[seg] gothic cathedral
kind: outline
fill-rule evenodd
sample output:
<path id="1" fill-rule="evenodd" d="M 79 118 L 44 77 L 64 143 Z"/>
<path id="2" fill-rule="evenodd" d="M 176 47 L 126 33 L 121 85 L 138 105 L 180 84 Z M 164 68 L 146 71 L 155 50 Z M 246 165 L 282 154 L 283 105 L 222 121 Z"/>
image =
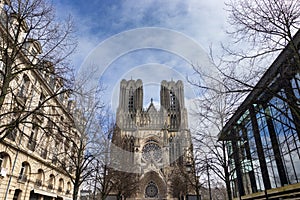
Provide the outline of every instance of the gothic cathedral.
<path id="1" fill-rule="evenodd" d="M 139 79 L 137 80 L 122 80 L 120 84 L 119 105 L 117 111 L 116 126 L 112 140 L 112 156 L 111 167 L 119 173 L 114 182 L 117 186 L 116 192 L 129 199 L 186 199 L 186 195 L 195 193 L 192 186 L 195 179 L 191 138 L 190 132 L 188 126 L 187 112 L 184 102 L 184 87 L 182 81 L 162 81 L 160 92 L 160 108 L 155 107 L 152 100 L 148 108 L 143 108 L 143 82 Z"/>

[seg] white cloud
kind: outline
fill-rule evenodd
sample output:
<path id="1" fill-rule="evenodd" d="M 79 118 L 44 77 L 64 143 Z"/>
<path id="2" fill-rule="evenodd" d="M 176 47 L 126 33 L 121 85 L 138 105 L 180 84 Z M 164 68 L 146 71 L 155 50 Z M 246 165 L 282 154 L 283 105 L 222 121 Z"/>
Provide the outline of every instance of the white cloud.
<path id="1" fill-rule="evenodd" d="M 177 0 L 154 1 L 150 0 L 137 1 L 135 0 L 126 0 L 122 1 L 118 1 L 118 5 L 113 4 L 106 8 L 106 1 L 93 1 L 92 10 L 85 12 L 74 4 L 70 4 L 65 7 L 61 3 L 58 12 L 63 16 L 68 12 L 74 15 L 74 19 L 77 29 L 79 44 L 77 52 L 73 57 L 74 64 L 78 66 L 87 58 L 88 62 L 87 65 L 93 65 L 93 70 L 98 67 L 105 68 L 105 83 L 110 85 L 111 91 L 119 91 L 118 84 L 122 78 L 135 79 L 140 77 L 144 83 L 160 83 L 162 79 L 180 78 L 184 79 L 192 72 L 188 62 L 193 62 L 193 64 L 201 64 L 209 70 L 207 56 L 205 52 L 211 43 L 218 44 L 219 42 L 227 40 L 223 30 L 226 28 L 226 14 L 224 10 L 224 4 L 223 0 L 212 0 L 208 1 L 190 0 L 185 1 Z M 118 38 L 116 34 L 126 30 L 143 27 L 158 27 L 172 30 L 173 32 L 178 31 L 178 34 L 167 34 L 163 35 L 161 29 L 158 28 L 154 31 L 148 33 L 139 28 L 132 36 L 129 31 Z M 153 47 L 170 51 L 168 54 L 162 51 L 139 53 L 130 53 L 131 50 L 147 47 Z M 191 104 L 194 94 L 185 82 L 187 88 L 185 92 L 188 97 L 185 104 Z M 115 40 L 104 41 L 110 36 L 115 36 Z M 94 77 L 95 81 L 99 79 L 102 72 L 98 76 Z M 97 8 L 105 7 L 105 12 Z M 96 48 L 105 44 L 100 50 Z M 185 61 L 177 56 L 181 56 L 187 61 Z M 150 92 L 148 96 L 155 97 Z M 188 45 L 186 38 L 190 38 Z M 190 122 L 197 121 L 190 118 Z M 117 99 L 108 95 L 108 98 Z"/>
<path id="2" fill-rule="evenodd" d="M 104 7 L 107 2 L 99 1 L 91 1 L 91 9 L 85 12 L 74 4 L 64 5 L 61 2 L 58 6 L 58 12 L 60 16 L 65 16 L 68 12 L 74 15 L 74 20 L 77 28 L 79 43 L 79 48 L 74 58 L 76 66 L 80 64 L 88 54 L 91 51 L 106 37 L 111 36 L 124 30 L 148 26 L 152 26 L 172 29 L 183 33 L 197 41 L 203 48 L 207 50 L 210 43 L 218 43 L 225 40 L 225 36 L 222 28 L 226 25 L 225 20 L 226 15 L 224 9 L 224 2 L 219 0 L 202 1 L 196 0 L 189 0 L 185 1 L 177 0 L 168 0 L 164 1 L 154 0 L 155 1 L 146 0 L 142 1 L 128 0 L 118 2 L 119 5 L 112 5 L 105 7 L 105 13 L 99 8 Z"/>
<path id="3" fill-rule="evenodd" d="M 200 43 L 206 50 L 211 43 L 217 43 L 225 40 L 224 29 L 226 25 L 226 13 L 224 9 L 224 1 L 216 0 L 205 1 L 193 0 L 183 1 L 179 0 L 165 1 L 142 1 L 128 0 L 126 1 L 122 1 L 122 9 L 121 13 L 122 18 L 121 22 L 125 24 L 130 21 L 140 27 L 145 26 L 144 22 L 144 18 L 148 16 L 150 23 L 152 22 L 154 26 L 169 28 L 185 33 Z"/>

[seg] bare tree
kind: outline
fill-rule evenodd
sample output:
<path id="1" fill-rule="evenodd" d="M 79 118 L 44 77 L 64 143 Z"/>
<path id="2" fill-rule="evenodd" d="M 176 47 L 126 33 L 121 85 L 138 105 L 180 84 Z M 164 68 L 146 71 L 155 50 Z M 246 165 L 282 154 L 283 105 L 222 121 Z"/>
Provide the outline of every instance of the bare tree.
<path id="1" fill-rule="evenodd" d="M 187 194 L 187 182 L 188 182 L 185 177 L 184 174 L 180 173 L 174 173 L 171 178 L 172 183 L 170 187 L 171 187 L 172 193 L 173 196 L 179 198 L 177 199 L 181 199 L 181 197 Z"/>
<path id="2" fill-rule="evenodd" d="M 243 101 L 249 93 L 254 91 L 257 93 L 264 92 L 271 96 L 278 99 L 288 105 L 294 117 L 299 118 L 299 107 L 293 91 L 284 90 L 285 96 L 274 86 L 271 78 L 264 82 L 259 81 L 266 69 L 264 66 L 269 66 L 270 56 L 277 56 L 280 50 L 285 49 L 285 65 L 279 71 L 282 85 L 287 85 L 290 76 L 299 70 L 300 64 L 299 46 L 297 45 L 299 41 L 295 41 L 295 34 L 299 35 L 300 21 L 300 2 L 296 0 L 287 1 L 285 0 L 245 0 L 237 1 L 233 0 L 226 3 L 227 9 L 229 13 L 229 22 L 232 26 L 228 32 L 234 41 L 227 46 L 223 45 L 225 53 L 221 59 L 221 63 L 215 65 L 218 73 L 218 77 L 214 77 L 204 73 L 200 68 L 204 66 L 195 66 L 194 68 L 201 81 L 190 81 L 201 90 L 201 96 L 199 99 L 197 116 L 200 116 L 200 123 L 197 129 L 198 133 L 196 139 L 198 146 L 194 147 L 208 156 L 210 160 L 209 168 L 226 183 L 228 197 L 231 198 L 231 194 L 229 182 L 228 162 L 225 147 L 225 143 L 217 142 L 217 135 L 222 129 L 226 123 Z M 216 63 L 212 55 L 212 63 Z M 238 138 L 231 138 L 234 140 Z"/>
<path id="3" fill-rule="evenodd" d="M 228 67 L 231 67 L 231 73 L 235 67 L 235 75 L 222 71 L 223 74 L 232 80 L 236 87 L 227 89 L 228 93 L 237 91 L 236 88 L 248 88 L 248 90 L 266 90 L 289 104 L 299 116 L 299 108 L 294 104 L 295 98 L 290 101 L 290 97 L 284 99 L 282 96 L 276 94 L 276 90 L 269 89 L 266 82 L 264 85 L 255 85 L 269 65 L 270 59 L 267 58 L 273 55 L 277 56 L 280 50 L 287 49 L 288 55 L 286 54 L 286 68 L 282 70 L 281 74 L 290 74 L 300 70 L 300 56 L 298 42 L 294 38 L 300 27 L 300 3 L 296 0 L 286 1 L 288 0 L 256 0 L 252 1 L 248 0 L 237 1 L 233 0 L 226 3 L 227 9 L 229 13 L 229 19 L 228 21 L 232 29 L 227 33 L 234 39 L 234 43 L 223 48 L 227 53 L 223 60 Z M 244 71 L 237 71 L 236 68 L 241 68 L 242 65 Z M 250 77 L 255 81 L 249 82 Z M 244 48 L 237 48 L 242 45 Z"/>
<path id="4" fill-rule="evenodd" d="M 93 145 L 89 147 L 89 151 L 96 157 L 92 164 L 94 170 L 93 172 L 85 183 L 86 187 L 92 188 L 93 194 L 93 199 L 106 199 L 114 187 L 113 181 L 114 175 L 110 166 L 111 156 L 110 157 L 111 141 L 112 136 L 115 126 L 115 121 L 113 116 L 109 108 L 108 108 L 102 112 L 104 113 L 100 113 L 99 118 L 99 124 L 101 128 L 97 133 L 97 134 L 93 136 Z"/>
<path id="5" fill-rule="evenodd" d="M 63 101 L 67 98 L 70 87 L 71 70 L 67 58 L 74 50 L 76 46 L 76 42 L 72 35 L 73 33 L 73 27 L 70 19 L 58 22 L 55 17 L 54 9 L 46 0 L 32 0 L 28 1 L 16 0 L 9 0 L 0 2 L 0 30 L 1 34 L 0 45 L 0 118 L 1 122 L 0 129 L 0 140 L 3 140 L 7 135 L 17 131 L 21 132 L 22 126 L 32 126 L 33 121 L 32 117 L 40 117 L 51 120 L 52 116 L 48 111 L 51 107 L 61 109 L 56 102 Z M 39 122 L 34 124 L 39 127 Z M 36 81 L 41 78 L 44 81 Z M 56 121 L 52 121 L 54 125 Z"/>
<path id="6" fill-rule="evenodd" d="M 299 61 L 299 54 L 297 57 L 297 47 L 293 42 L 293 36 L 300 27 L 300 3 L 296 0 L 231 0 L 226 4 L 229 15 L 228 23 L 232 25 L 232 30 L 227 32 L 234 38 L 236 43 L 248 43 L 249 45 L 242 48 L 231 50 L 227 49 L 230 54 L 238 57 L 238 60 L 247 59 L 253 59 L 284 49 L 289 44 L 291 44 L 291 49 Z"/>
<path id="7" fill-rule="evenodd" d="M 215 65 L 215 69 L 218 73 L 218 77 L 209 75 L 203 72 L 201 66 L 193 67 L 200 78 L 201 81 L 189 80 L 191 84 L 200 89 L 201 95 L 195 100 L 196 108 L 193 112 L 198 119 L 198 123 L 196 127 L 194 127 L 193 134 L 195 157 L 195 167 L 200 180 L 201 185 L 207 185 L 208 190 L 211 192 L 210 184 L 213 177 L 226 185 L 228 198 L 231 199 L 231 193 L 229 175 L 229 166 L 227 154 L 225 147 L 225 142 L 218 141 L 218 134 L 222 129 L 227 121 L 234 112 L 241 101 L 243 100 L 250 90 L 246 88 L 240 88 L 235 92 L 227 92 L 228 88 L 235 88 L 236 84 L 233 83 L 231 78 L 221 73 L 223 69 L 221 65 Z M 230 74 L 234 74 L 233 70 Z M 206 79 L 205 86 L 203 84 Z M 208 180 L 204 182 L 203 180 Z"/>
<path id="8" fill-rule="evenodd" d="M 139 185 L 139 178 L 138 174 L 134 173 L 126 172 L 115 170 L 113 170 L 113 179 L 114 189 L 117 193 L 118 199 L 122 199 L 123 198 L 125 199 L 133 195 L 136 191 Z"/>
<path id="9" fill-rule="evenodd" d="M 229 165 L 226 151 L 225 146 L 225 142 L 219 142 L 217 136 L 216 131 L 217 130 L 213 131 L 209 129 L 214 127 L 207 128 L 207 123 L 205 128 L 199 128 L 197 132 L 194 137 L 195 143 L 195 162 L 197 173 L 199 177 L 199 182 L 203 185 L 205 184 L 210 190 L 213 177 L 216 179 L 225 183 L 227 190 L 227 195 L 230 200 L 231 198 L 231 192 L 229 178 Z M 206 183 L 202 182 L 204 179 Z"/>
<path id="10" fill-rule="evenodd" d="M 196 158 L 192 158 L 189 162 L 184 165 L 177 163 L 174 164 L 174 168 L 172 170 L 171 176 L 170 176 L 172 184 L 171 183 L 171 188 L 173 195 L 174 196 L 180 198 L 185 195 L 192 195 L 196 194 L 196 200 L 201 199 L 201 195 L 200 193 L 202 185 L 199 181 L 199 166 L 201 165 L 196 165 L 197 156 L 194 157 Z"/>
<path id="11" fill-rule="evenodd" d="M 85 183 L 95 172 L 97 168 L 93 164 L 99 154 L 103 153 L 100 148 L 96 154 L 96 151 L 99 146 L 99 139 L 103 135 L 101 135 L 103 119 L 101 117 L 104 107 L 101 97 L 104 88 L 100 85 L 97 89 L 89 90 L 87 91 L 85 87 L 82 87 L 82 82 L 78 80 L 78 85 L 74 86 L 73 93 L 74 108 L 70 111 L 73 117 L 73 121 L 68 121 L 63 124 L 65 128 L 70 130 L 64 135 L 58 135 L 58 144 L 54 150 L 56 153 L 57 161 L 61 166 L 62 172 L 69 177 L 73 184 L 73 198 L 74 200 L 78 199 L 78 196 L 81 185 Z"/>

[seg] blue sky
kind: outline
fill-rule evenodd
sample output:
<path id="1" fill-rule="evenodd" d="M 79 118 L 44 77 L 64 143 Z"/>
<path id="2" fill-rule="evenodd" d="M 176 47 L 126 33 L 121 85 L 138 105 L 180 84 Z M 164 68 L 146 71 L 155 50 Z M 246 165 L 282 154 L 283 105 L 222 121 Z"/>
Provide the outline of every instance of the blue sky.
<path id="1" fill-rule="evenodd" d="M 101 78 L 105 84 L 107 89 L 104 96 L 107 102 L 111 103 L 114 110 L 116 106 L 120 79 L 142 79 L 144 84 L 144 105 L 150 102 L 150 98 L 154 98 L 155 103 L 159 101 L 159 85 L 162 79 L 171 80 L 184 79 L 193 75 L 191 64 L 202 66 L 209 69 L 207 59 L 205 55 L 210 45 L 214 45 L 217 53 L 219 44 L 227 40 L 225 32 L 226 26 L 226 16 L 224 0 L 188 0 L 184 1 L 179 0 L 77 0 L 52 0 L 57 10 L 57 15 L 61 18 L 72 15 L 76 28 L 76 34 L 79 42 L 77 52 L 72 56 L 72 60 L 80 75 L 84 74 L 92 80 Z M 198 94 L 185 82 L 186 102 L 195 98 Z M 83 72 L 91 73 L 87 75 Z"/>

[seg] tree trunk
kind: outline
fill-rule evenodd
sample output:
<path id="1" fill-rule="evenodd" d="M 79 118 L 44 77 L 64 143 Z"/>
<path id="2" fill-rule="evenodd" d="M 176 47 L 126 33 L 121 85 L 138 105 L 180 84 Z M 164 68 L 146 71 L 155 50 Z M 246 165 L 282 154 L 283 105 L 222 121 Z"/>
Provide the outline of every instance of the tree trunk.
<path id="1" fill-rule="evenodd" d="M 73 200 L 78 200 L 79 186 L 79 184 L 75 183 L 74 182 L 73 196 Z"/>

